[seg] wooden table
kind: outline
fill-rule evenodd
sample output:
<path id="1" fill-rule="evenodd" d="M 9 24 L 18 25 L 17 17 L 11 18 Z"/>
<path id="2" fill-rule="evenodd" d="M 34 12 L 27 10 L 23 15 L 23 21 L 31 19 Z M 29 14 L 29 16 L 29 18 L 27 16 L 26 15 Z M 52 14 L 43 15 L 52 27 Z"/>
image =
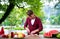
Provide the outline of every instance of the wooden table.
<path id="1" fill-rule="evenodd" d="M 35 38 L 34 36 L 34 39 L 56 39 L 58 38 L 44 38 L 44 36 L 42 35 L 40 35 L 39 38 L 37 37 Z M 31 35 L 31 37 L 32 37 L 32 36 Z M 28 36 L 28 38 L 29 38 L 29 37 Z"/>
<path id="2" fill-rule="evenodd" d="M 42 39 L 58 39 L 56 38 L 39 38 Z M 0 38 L 1 39 L 9 39 L 9 38 Z M 15 38 L 11 38 L 10 39 L 14 39 Z"/>
<path id="3" fill-rule="evenodd" d="M 42 39 L 58 39 L 56 38 L 39 38 Z"/>
<path id="4" fill-rule="evenodd" d="M 44 38 L 43 35 L 42 36 L 41 34 L 39 39 L 58 39 L 56 38 Z M 1 39 L 15 39 L 13 38 L 0 38 Z"/>

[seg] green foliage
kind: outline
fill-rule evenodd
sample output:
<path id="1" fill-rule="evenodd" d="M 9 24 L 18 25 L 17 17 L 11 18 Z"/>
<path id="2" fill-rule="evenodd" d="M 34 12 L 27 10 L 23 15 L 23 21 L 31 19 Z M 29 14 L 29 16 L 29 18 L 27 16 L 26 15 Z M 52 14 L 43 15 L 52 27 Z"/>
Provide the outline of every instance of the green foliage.
<path id="1" fill-rule="evenodd" d="M 2 18 L 3 14 L 4 13 L 0 13 L 0 20 Z"/>
<path id="2" fill-rule="evenodd" d="M 8 17 L 3 23 L 3 25 L 7 25 L 5 24 L 10 25 L 14 25 L 12 26 L 19 24 L 23 23 L 22 22 L 23 17 L 25 20 L 26 16 L 26 12 L 25 14 L 26 10 L 22 9 L 23 8 L 20 9 L 15 6 L 15 7 L 12 11 L 11 13 Z"/>
<path id="3" fill-rule="evenodd" d="M 45 17 L 44 16 L 44 12 L 42 10 L 42 6 L 43 6 L 41 2 L 39 1 L 41 0 L 9 0 L 9 2 L 15 4 L 16 5 L 20 5 L 18 4 L 25 2 L 29 5 L 31 6 L 28 8 L 26 8 L 22 7 L 24 8 L 19 8 L 16 6 L 14 8 L 11 12 L 11 13 L 8 17 L 2 24 L 3 25 L 15 25 L 23 23 L 22 22 L 23 17 L 25 22 L 25 20 L 27 15 L 26 16 L 26 11 L 30 9 L 34 11 L 35 15 L 42 19 L 42 22 Z"/>
<path id="4" fill-rule="evenodd" d="M 23 2 L 23 1 L 27 3 L 27 4 L 31 6 L 28 8 L 19 8 L 15 6 L 15 7 L 11 12 L 11 13 L 8 17 L 2 24 L 5 25 L 15 25 L 23 23 L 22 22 L 23 17 L 25 21 L 26 17 L 26 11 L 30 9 L 33 10 L 36 15 L 43 20 L 44 16 L 44 14 L 42 10 L 41 11 L 42 3 L 41 4 L 40 0 L 16 0 L 12 1 L 14 0 L 8 0 L 11 2 L 9 3 L 14 3 L 16 5 L 16 4 L 20 5 L 18 4 Z M 14 2 L 14 1 L 15 1 L 16 2 Z"/>
<path id="5" fill-rule="evenodd" d="M 8 5 L 5 4 L 5 5 L 0 4 L 0 10 L 5 11 L 6 11 Z"/>
<path id="6" fill-rule="evenodd" d="M 26 16 L 26 11 L 30 10 L 28 9 L 33 10 L 34 14 L 39 17 L 42 21 L 44 24 L 46 22 L 46 18 L 43 11 L 42 12 L 43 3 L 40 2 L 40 0 L 9 0 L 9 4 L 10 3 L 14 5 L 15 5 L 14 9 L 11 11 L 11 13 L 7 18 L 2 24 L 3 25 L 14 25 L 12 26 L 19 24 L 19 25 L 22 24 L 22 20 L 26 21 L 25 20 L 27 15 Z M 60 26 L 60 14 L 56 15 L 58 16 L 54 16 L 54 15 L 50 17 L 50 23 L 53 24 L 59 24 Z M 0 4 L 0 10 L 5 11 L 6 11 L 8 5 L 4 4 L 5 5 Z M 30 7 L 24 8 L 25 6 L 20 7 L 21 6 L 20 3 L 22 3 L 25 2 L 29 5 L 30 5 Z M 3 13 L 0 13 L 0 19 L 3 15 Z M 54 0 L 48 0 L 50 2 Z M 18 8 L 17 6 L 18 4 L 19 6 Z M 0 2 L 1 2 L 1 1 L 0 0 Z M 60 2 L 59 1 L 59 3 L 60 3 Z M 56 5 L 57 7 L 57 4 Z M 9 8 L 9 10 L 10 10 L 10 9 Z M 9 12 L 8 11 L 8 13 L 9 13 Z"/>
<path id="7" fill-rule="evenodd" d="M 14 28 L 14 30 L 24 30 L 24 28 L 22 27 L 18 27 Z"/>
<path id="8" fill-rule="evenodd" d="M 42 2 L 41 4 L 40 0 L 28 0 L 27 3 L 27 4 L 31 5 L 30 9 L 34 11 L 35 14 L 39 16 L 41 11 L 40 11 L 42 6 Z"/>
<path id="9" fill-rule="evenodd" d="M 36 16 L 38 16 L 40 19 L 41 17 L 42 23 L 44 18 L 45 20 L 44 12 L 42 11 L 43 3 L 40 2 L 40 0 L 28 0 L 27 3 L 28 4 L 32 6 L 29 8 L 29 9 L 33 10 Z M 26 2 L 26 1 L 25 0 L 25 2 Z"/>
<path id="10" fill-rule="evenodd" d="M 50 24 L 59 25 L 60 25 L 60 15 L 56 16 L 51 16 L 50 22 L 52 23 Z"/>

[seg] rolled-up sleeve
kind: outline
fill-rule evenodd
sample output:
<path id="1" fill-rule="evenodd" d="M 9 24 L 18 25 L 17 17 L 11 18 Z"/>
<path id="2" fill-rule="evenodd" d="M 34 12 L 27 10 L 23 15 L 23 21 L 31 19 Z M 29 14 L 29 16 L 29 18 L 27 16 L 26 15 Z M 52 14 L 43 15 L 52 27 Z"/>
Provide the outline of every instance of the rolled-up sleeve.
<path id="1" fill-rule="evenodd" d="M 39 19 L 38 18 L 39 22 L 38 20 L 39 29 L 38 27 L 39 31 L 39 32 L 43 30 L 43 26 L 41 20 Z"/>
<path id="2" fill-rule="evenodd" d="M 24 29 L 27 27 L 28 23 L 28 18 L 27 18 L 25 23 L 24 24 Z"/>

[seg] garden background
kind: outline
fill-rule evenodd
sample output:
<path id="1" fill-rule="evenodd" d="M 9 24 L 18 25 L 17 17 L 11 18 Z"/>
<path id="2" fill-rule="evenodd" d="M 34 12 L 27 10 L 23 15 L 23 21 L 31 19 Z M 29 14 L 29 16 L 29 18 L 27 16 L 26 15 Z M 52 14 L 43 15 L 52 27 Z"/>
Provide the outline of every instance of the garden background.
<path id="1" fill-rule="evenodd" d="M 33 10 L 34 14 L 40 18 L 42 22 L 43 26 L 44 27 L 42 32 L 41 33 L 42 35 L 45 31 L 49 31 L 49 30 L 54 29 L 60 30 L 59 27 L 60 29 L 60 0 L 0 0 L 0 20 L 2 18 L 4 14 L 5 14 L 6 17 L 7 15 L 5 13 L 10 13 L 7 18 L 0 24 L 0 28 L 1 26 L 5 27 L 6 30 L 10 29 L 15 30 L 24 30 L 23 26 L 24 28 L 24 25 L 26 18 L 27 15 L 26 14 L 27 10 Z M 10 12 L 7 11 L 10 10 Z M 46 29 L 50 29 L 48 30 Z M 12 4 L 14 5 L 11 5 Z M 9 7 L 10 7 L 10 8 L 9 9 Z M 11 27 L 13 28 L 10 28 Z"/>

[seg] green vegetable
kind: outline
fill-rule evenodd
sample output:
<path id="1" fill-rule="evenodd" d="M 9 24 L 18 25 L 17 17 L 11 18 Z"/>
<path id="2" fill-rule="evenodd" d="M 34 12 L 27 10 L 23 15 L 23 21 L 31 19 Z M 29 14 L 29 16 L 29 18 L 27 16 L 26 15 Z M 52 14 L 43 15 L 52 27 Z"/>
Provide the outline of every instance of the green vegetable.
<path id="1" fill-rule="evenodd" d="M 57 38 L 60 39 L 60 34 L 59 35 L 58 33 Z"/>

